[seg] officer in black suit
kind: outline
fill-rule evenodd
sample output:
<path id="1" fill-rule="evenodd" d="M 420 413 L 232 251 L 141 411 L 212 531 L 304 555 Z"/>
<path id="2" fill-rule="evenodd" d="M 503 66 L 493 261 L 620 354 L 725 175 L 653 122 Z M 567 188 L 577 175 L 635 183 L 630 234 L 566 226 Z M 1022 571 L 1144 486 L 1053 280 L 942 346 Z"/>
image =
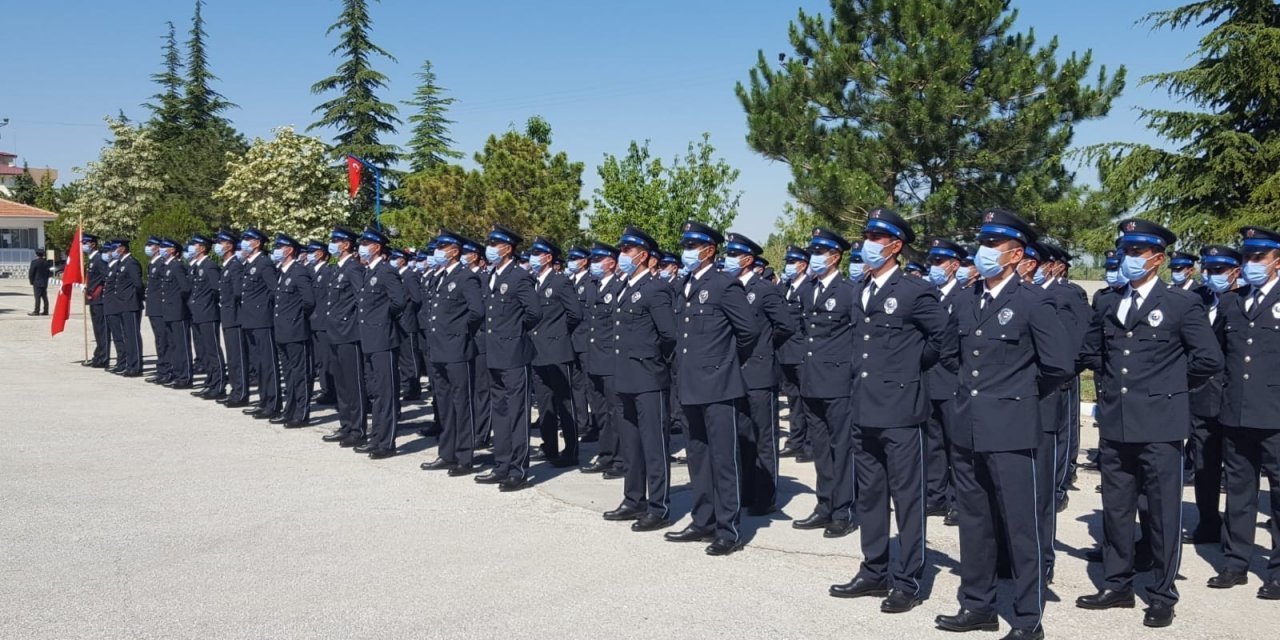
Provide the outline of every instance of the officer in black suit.
<path id="1" fill-rule="evenodd" d="M 107 360 L 103 368 L 109 373 L 119 373 L 121 369 L 120 354 L 118 350 L 114 351 L 117 364 L 112 365 L 110 361 L 111 355 L 120 339 L 112 333 L 113 327 L 113 320 L 107 312 L 107 298 L 112 286 L 113 269 L 117 260 L 115 243 L 110 240 L 105 240 L 100 243 L 98 251 L 99 259 L 104 264 L 104 270 L 99 295 L 103 302 L 102 313 L 104 325 L 104 339 L 109 343 L 106 353 Z"/>
<path id="2" fill-rule="evenodd" d="M 472 385 L 473 401 L 472 417 L 476 435 L 475 449 L 488 448 L 492 445 L 492 407 L 491 396 L 492 382 L 487 361 L 487 345 L 485 324 L 483 320 L 476 329 L 475 340 L 476 355 L 474 360 Z M 485 257 L 486 247 L 477 241 L 467 238 L 462 238 L 462 265 L 479 278 L 482 305 L 487 309 L 489 269 Z"/>
<path id="3" fill-rule="evenodd" d="M 167 326 L 164 319 L 163 308 L 160 302 L 162 282 L 160 273 L 164 258 L 160 250 L 160 238 L 151 235 L 144 246 L 143 251 L 148 260 L 146 281 L 143 293 L 144 311 L 152 330 L 156 351 L 156 365 L 153 375 L 146 378 L 147 382 L 162 384 L 172 379 L 168 350 L 169 338 L 166 332 Z"/>
<path id="4" fill-rule="evenodd" d="M 27 315 L 31 316 L 48 315 L 49 311 L 48 291 L 48 284 L 52 274 L 53 264 L 45 258 L 45 252 L 43 248 L 37 248 L 35 257 L 29 265 L 28 276 L 29 283 L 33 288 L 35 303 L 35 309 Z"/>
<path id="5" fill-rule="evenodd" d="M 270 240 L 262 230 L 250 227 L 242 233 L 240 246 L 243 263 L 239 291 L 239 318 L 246 343 L 250 366 L 257 376 L 259 399 L 255 406 L 244 409 L 244 413 L 259 419 L 275 418 L 281 411 L 277 353 L 273 336 L 273 294 L 277 281 L 276 269 L 264 249 Z"/>
<path id="6" fill-rule="evenodd" d="M 530 338 L 534 347 L 533 367 L 535 396 L 539 410 L 539 429 L 542 439 L 540 450 L 533 458 L 549 459 L 556 468 L 576 467 L 578 463 L 578 442 L 577 417 L 572 395 L 570 366 L 575 358 L 570 337 L 582 320 L 582 309 L 574 289 L 565 275 L 554 271 L 553 264 L 560 256 L 560 248 L 547 238 L 538 235 L 530 246 L 530 264 L 535 283 L 535 293 L 541 310 L 539 323 L 530 331 Z M 563 449 L 557 442 L 557 430 L 563 435 Z"/>
<path id="7" fill-rule="evenodd" d="M 741 370 L 747 389 L 746 408 L 751 420 L 739 423 L 739 445 L 742 486 L 742 503 L 749 515 L 760 516 L 776 512 L 778 473 L 777 399 L 778 383 L 776 349 L 798 331 L 799 311 L 786 303 L 779 287 L 759 275 L 756 261 L 764 249 L 743 234 L 729 233 L 726 238 L 723 272 L 737 279 L 745 288 L 747 301 L 754 314 L 753 331 L 757 338 L 752 353 Z"/>
<path id="8" fill-rule="evenodd" d="M 1054 502 L 1057 513 L 1064 511 L 1068 503 L 1068 491 L 1074 488 L 1080 443 L 1081 412 L 1080 377 L 1076 374 L 1062 388 L 1060 420 L 1061 424 L 1058 434 L 1055 465 L 1056 473 Z M 1046 244 L 1051 271 L 1044 288 L 1057 294 L 1057 298 L 1065 303 L 1070 311 L 1068 320 L 1063 321 L 1072 323 L 1073 338 L 1083 341 L 1083 334 L 1092 318 L 1093 311 L 1089 303 L 1088 295 L 1083 288 L 1069 279 L 1069 270 L 1072 257 L 1062 247 Z"/>
<path id="9" fill-rule="evenodd" d="M 952 435 L 955 492 L 959 516 L 961 563 L 960 612 L 952 616 L 937 616 L 936 625 L 950 631 L 995 630 L 1000 626 L 995 611 L 997 560 L 1003 550 L 1011 562 L 1014 586 L 1010 639 L 1043 639 L 1042 619 L 1045 596 L 1045 568 L 1037 538 L 1038 524 L 1036 449 L 1041 440 L 1039 398 L 1074 374 L 1074 356 L 1065 340 L 1052 303 L 1042 290 L 1022 280 L 1015 271 L 1026 247 L 1038 238 L 1029 225 L 1014 213 L 997 209 L 983 213 L 974 262 L 983 280 L 969 292 L 956 298 L 953 311 L 960 343 L 958 384 Z"/>
<path id="10" fill-rule="evenodd" d="M 313 292 L 315 303 L 309 322 L 312 335 L 311 356 L 313 367 L 313 376 L 319 388 L 311 400 L 314 405 L 335 405 L 336 399 L 331 361 L 332 357 L 325 319 L 325 312 L 329 285 L 336 268 L 330 262 L 327 244 L 319 241 L 311 241 L 306 248 L 307 256 L 306 264 L 312 271 Z"/>
<path id="11" fill-rule="evenodd" d="M 221 271 L 209 255 L 214 241 L 205 235 L 197 234 L 190 239 L 187 249 L 191 290 L 188 300 L 196 360 L 201 370 L 205 372 L 205 379 L 200 389 L 193 391 L 192 395 L 205 399 L 225 397 L 225 363 L 219 337 L 219 322 L 221 314 L 219 306 L 219 290 Z"/>
<path id="12" fill-rule="evenodd" d="M 490 472 L 476 476 L 475 481 L 484 484 L 499 484 L 502 491 L 515 491 L 527 486 L 529 427 L 529 366 L 533 358 L 533 345 L 528 334 L 541 321 L 541 308 L 535 296 L 533 277 L 515 264 L 516 250 L 523 239 L 517 233 L 501 225 L 494 225 L 487 239 L 484 259 L 494 267 L 488 276 L 485 326 L 486 356 L 491 379 L 492 427 L 494 434 L 494 450 L 495 466 Z"/>
<path id="13" fill-rule="evenodd" d="M 1219 419 L 1223 396 L 1224 374 L 1215 374 L 1190 389 L 1191 433 L 1187 446 L 1193 464 L 1195 501 L 1199 517 L 1195 528 L 1183 532 L 1183 544 L 1199 544 L 1220 543 L 1223 524 L 1220 509 L 1220 497 L 1223 478 L 1223 434 Z M 1208 310 L 1210 324 L 1222 348 L 1226 349 L 1226 317 L 1222 303 L 1227 294 L 1237 287 L 1243 258 L 1239 251 L 1225 245 L 1207 245 L 1201 248 L 1199 261 L 1208 284 L 1195 290 Z"/>
<path id="14" fill-rule="evenodd" d="M 1271 546 L 1269 561 L 1261 574 L 1264 582 L 1256 596 L 1261 599 L 1280 600 L 1280 392 L 1280 375 L 1275 366 L 1274 355 L 1280 352 L 1280 291 L 1277 265 L 1280 261 L 1280 233 L 1259 227 L 1241 228 L 1242 275 L 1246 286 L 1223 296 L 1220 312 L 1225 315 L 1225 379 L 1220 420 L 1224 442 L 1223 454 L 1227 489 L 1224 545 L 1225 559 L 1218 575 L 1210 579 L 1209 587 L 1224 588 L 1245 583 L 1254 550 L 1260 473 L 1268 476 Z"/>
<path id="15" fill-rule="evenodd" d="M 791 308 L 798 320 L 798 330 L 791 334 L 778 349 L 776 356 L 780 369 L 779 390 L 786 399 L 789 412 L 787 445 L 778 452 L 780 457 L 812 458 L 812 450 L 806 426 L 805 407 L 800 395 L 800 370 L 806 354 L 806 336 L 802 329 L 803 321 L 802 297 L 809 280 L 808 268 L 809 254 L 805 249 L 796 245 L 788 245 L 784 255 L 785 265 L 783 269 L 782 284 L 783 299 Z"/>
<path id="16" fill-rule="evenodd" d="M 810 283 L 800 292 L 806 347 L 804 362 L 800 365 L 800 394 L 804 403 L 817 476 L 816 488 L 817 504 L 812 514 L 791 524 L 796 529 L 824 529 L 824 537 L 841 537 L 852 532 L 855 488 L 851 413 L 853 325 L 855 318 L 855 287 L 841 275 L 841 260 L 852 245 L 842 236 L 828 229 L 815 228 L 808 248 Z"/>
<path id="17" fill-rule="evenodd" d="M 419 312 L 424 304 L 422 275 L 409 267 L 409 258 L 402 249 L 392 249 L 389 256 L 390 265 L 398 274 L 406 292 L 406 307 L 398 317 L 397 323 L 401 333 L 401 339 L 397 351 L 397 367 L 402 402 L 411 402 L 421 400 L 422 396 L 419 337 Z"/>
<path id="18" fill-rule="evenodd" d="M 598 433 L 590 434 L 591 423 L 587 398 L 590 385 L 586 371 L 586 363 L 589 335 L 588 309 L 586 305 L 587 288 L 592 284 L 588 268 L 589 252 L 583 247 L 574 245 L 567 251 L 564 272 L 573 291 L 582 314 L 581 320 L 572 331 L 571 339 L 574 355 L 573 361 L 569 364 L 573 409 L 577 422 L 576 427 L 580 442 L 591 442 L 598 441 Z"/>
<path id="19" fill-rule="evenodd" d="M 923 376 L 929 367 L 939 362 L 950 371 L 955 369 L 955 339 L 946 310 L 940 306 L 936 288 L 923 278 L 908 276 L 898 265 L 898 256 L 916 237 L 909 224 L 893 210 L 878 208 L 868 214 L 861 253 L 867 272 L 856 292 L 852 406 L 854 449 L 858 486 L 856 505 L 861 524 L 864 560 L 857 575 L 849 583 L 831 586 L 830 594 L 839 597 L 885 596 L 880 609 L 887 613 L 907 612 L 922 601 L 920 582 L 924 567 L 926 470 L 923 427 L 931 411 Z M 890 498 L 899 532 L 899 556 L 891 568 L 889 545 Z"/>
<path id="20" fill-rule="evenodd" d="M 1197 272 L 1196 265 L 1198 261 L 1198 255 L 1179 251 L 1173 251 L 1168 253 L 1168 261 L 1171 278 L 1171 285 L 1196 294 L 1204 285 L 1200 283 Z"/>
<path id="21" fill-rule="evenodd" d="M 593 339 L 613 343 L 603 348 L 611 352 L 613 371 L 611 385 L 616 387 L 616 427 L 626 468 L 622 501 L 619 507 L 603 514 L 605 520 L 619 521 L 633 520 L 632 531 L 652 531 L 671 525 L 669 501 L 670 477 L 669 447 L 663 390 L 671 383 L 666 362 L 676 342 L 675 318 L 672 312 L 671 288 L 644 268 L 658 249 L 656 241 L 642 230 L 628 225 L 619 240 L 617 266 L 618 289 L 613 289 L 613 279 L 601 285 L 602 290 L 610 291 L 602 302 L 613 309 L 613 333 L 609 340 L 600 332 L 593 332 Z"/>
<path id="22" fill-rule="evenodd" d="M 755 314 L 747 300 L 745 286 L 730 275 L 716 269 L 716 252 L 723 239 L 721 233 L 702 223 L 689 220 L 682 229 L 683 265 L 690 270 L 676 303 L 678 325 L 675 358 L 677 392 L 688 423 L 688 465 L 694 496 L 690 525 L 680 532 L 667 534 L 668 541 L 712 540 L 705 552 L 709 555 L 729 555 L 744 544 L 738 527 L 741 513 L 738 433 L 753 427 L 741 424 L 750 419 L 745 410 L 746 387 L 741 367 L 749 360 L 756 343 Z M 624 297 L 634 297 L 634 293 L 624 292 Z M 620 374 L 619 389 L 624 384 Z"/>
<path id="23" fill-rule="evenodd" d="M 87 281 L 85 285 L 85 296 L 88 303 L 95 347 L 91 360 L 81 363 L 86 366 L 106 369 L 109 358 L 110 342 L 104 310 L 104 286 L 107 273 L 107 261 L 102 258 L 104 254 L 100 251 L 98 237 L 88 233 L 82 233 L 81 242 L 81 249 L 85 257 L 85 270 L 87 274 Z"/>
<path id="24" fill-rule="evenodd" d="M 113 371 L 127 377 L 137 377 L 142 375 L 142 347 L 140 328 L 143 294 L 142 267 L 130 253 L 128 239 L 112 239 L 116 258 L 110 263 L 107 281 L 107 298 L 104 304 L 104 310 L 112 326 L 111 332 L 116 341 L 117 364 Z"/>
<path id="25" fill-rule="evenodd" d="M 485 310 L 481 294 L 480 277 L 460 263 L 465 241 L 461 235 L 447 229 L 440 229 L 433 252 L 433 260 L 440 265 L 438 278 L 431 284 L 428 312 L 426 351 L 429 359 L 438 415 L 437 421 L 441 429 L 437 459 L 420 465 L 423 470 L 447 470 L 450 476 L 463 476 L 474 472 L 473 464 L 476 441 L 474 394 L 472 389 L 475 361 L 475 332 L 483 323 Z"/>
<path id="26" fill-rule="evenodd" d="M 593 429 L 599 433 L 597 459 L 580 470 L 585 473 L 602 473 L 607 478 L 625 478 L 625 465 L 619 432 L 620 410 L 615 384 L 618 360 L 615 356 L 617 336 L 615 329 L 621 318 L 615 320 L 614 313 L 624 287 L 623 277 L 617 273 L 618 249 L 606 243 L 594 242 L 590 252 L 589 272 L 592 284 L 587 290 L 587 299 L 584 306 L 588 327 L 587 375 L 590 383 L 589 402 Z"/>
<path id="27" fill-rule="evenodd" d="M 395 353 L 400 343 L 400 330 L 396 318 L 406 307 L 408 297 L 399 276 L 389 262 L 390 242 L 380 230 L 367 228 L 360 234 L 358 252 L 364 267 L 364 278 L 357 295 L 358 330 L 364 362 L 366 393 L 371 409 L 368 442 L 353 448 L 356 453 L 369 455 L 371 459 L 387 458 L 396 455 L 395 437 L 397 433 L 400 395 Z"/>
<path id="28" fill-rule="evenodd" d="M 225 397 L 220 397 L 225 388 L 216 388 L 214 394 L 220 404 L 233 408 L 249 406 L 249 385 L 248 381 L 249 359 L 246 340 L 240 322 L 240 289 L 244 267 L 238 251 L 240 238 L 238 233 L 232 230 L 221 230 L 214 237 L 213 251 L 221 260 L 222 266 L 218 284 L 218 300 L 227 375 L 231 390 Z"/>
<path id="29" fill-rule="evenodd" d="M 926 516 L 945 516 L 953 510 L 953 490 L 951 478 L 951 449 L 949 435 L 954 412 L 954 397 L 956 386 L 956 371 L 948 369 L 939 362 L 929 367 L 925 374 L 925 382 L 929 394 L 930 410 L 926 426 L 925 457 L 927 467 Z M 956 298 L 962 294 L 963 289 L 956 279 L 956 275 L 961 269 L 961 263 L 969 257 L 966 249 L 957 243 L 943 238 L 933 238 L 925 258 L 929 268 L 926 278 L 937 290 L 939 305 L 952 317 Z"/>
<path id="30" fill-rule="evenodd" d="M 284 378 L 281 415 L 271 417 L 269 421 L 274 424 L 281 424 L 286 428 L 307 427 L 310 414 L 311 380 L 308 353 L 311 337 L 309 320 L 315 305 L 315 294 L 311 270 L 300 260 L 304 248 L 296 239 L 284 234 L 278 234 L 275 239 L 271 259 L 277 270 L 273 304 L 273 333 Z"/>
<path id="31" fill-rule="evenodd" d="M 336 265 L 328 286 L 325 302 L 325 328 L 331 346 L 330 361 L 334 381 L 339 427 L 336 431 L 323 437 L 324 442 L 337 442 L 341 447 L 354 447 L 367 443 L 366 428 L 367 419 L 365 381 L 365 366 L 359 331 L 360 319 L 357 299 L 366 275 L 357 253 L 359 235 L 349 229 L 335 228 L 331 233 L 327 251 L 336 258 Z"/>
<path id="32" fill-rule="evenodd" d="M 1091 610 L 1133 606 L 1134 543 L 1133 530 L 1139 495 L 1146 496 L 1150 516 L 1148 541 L 1155 560 L 1153 582 L 1148 588 L 1150 604 L 1143 622 L 1150 627 L 1170 626 L 1179 595 L 1174 585 L 1181 556 L 1181 503 L 1183 463 L 1183 443 L 1190 433 L 1189 382 L 1214 375 L 1223 369 L 1222 351 L 1209 324 L 1208 313 L 1199 296 L 1162 284 L 1157 274 L 1166 257 L 1164 251 L 1177 237 L 1163 226 L 1134 218 L 1120 223 L 1123 270 L 1130 282 L 1122 295 L 1113 297 L 1096 313 L 1087 333 L 1081 359 L 1088 367 L 1106 369 L 1098 401 L 1099 442 L 1104 525 L 1104 585 L 1099 593 L 1077 599 L 1077 606 Z"/>
<path id="33" fill-rule="evenodd" d="M 180 245 L 172 238 L 162 238 L 157 253 L 159 265 L 159 304 L 165 324 L 165 335 L 168 341 L 165 350 L 168 357 L 170 376 L 163 384 L 174 389 L 188 389 L 192 387 L 193 374 L 191 345 L 190 312 L 187 302 L 192 287 L 185 265 L 178 255 Z"/>

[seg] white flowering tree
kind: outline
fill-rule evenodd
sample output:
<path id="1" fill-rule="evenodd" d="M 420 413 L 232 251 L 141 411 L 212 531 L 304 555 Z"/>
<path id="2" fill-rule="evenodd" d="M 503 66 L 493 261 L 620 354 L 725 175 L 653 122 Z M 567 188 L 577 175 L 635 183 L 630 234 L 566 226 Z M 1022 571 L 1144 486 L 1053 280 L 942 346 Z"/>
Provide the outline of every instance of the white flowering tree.
<path id="1" fill-rule="evenodd" d="M 114 139 L 102 151 L 97 160 L 77 169 L 82 174 L 77 195 L 67 206 L 67 215 L 74 218 L 83 217 L 86 228 L 103 235 L 129 236 L 135 233 L 141 220 L 155 209 L 164 192 L 164 173 L 161 163 L 161 148 L 147 129 L 134 127 L 126 119 L 107 117 L 106 121 Z"/>
<path id="2" fill-rule="evenodd" d="M 346 218 L 346 207 L 341 174 L 334 169 L 330 148 L 318 138 L 297 134 L 292 127 L 285 126 L 274 130 L 275 137 L 270 140 L 256 139 L 242 156 L 228 155 L 228 178 L 213 196 L 228 208 L 231 220 L 238 226 L 257 226 L 269 232 L 285 233 L 302 242 L 324 235 Z"/>

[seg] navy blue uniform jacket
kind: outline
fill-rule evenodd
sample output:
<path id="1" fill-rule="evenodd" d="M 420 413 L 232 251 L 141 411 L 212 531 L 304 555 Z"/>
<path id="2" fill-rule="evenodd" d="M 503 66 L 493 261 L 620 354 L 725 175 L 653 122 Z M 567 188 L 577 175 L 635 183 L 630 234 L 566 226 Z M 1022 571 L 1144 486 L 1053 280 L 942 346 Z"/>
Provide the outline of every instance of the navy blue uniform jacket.
<path id="1" fill-rule="evenodd" d="M 754 313 L 746 298 L 746 289 L 739 280 L 709 267 L 698 278 L 691 274 L 682 285 L 676 309 L 679 317 L 675 358 L 679 399 L 682 404 L 691 405 L 709 404 L 743 397 L 747 394 L 741 366 L 749 360 L 757 339 L 754 329 Z M 623 296 L 632 295 L 628 289 Z"/>

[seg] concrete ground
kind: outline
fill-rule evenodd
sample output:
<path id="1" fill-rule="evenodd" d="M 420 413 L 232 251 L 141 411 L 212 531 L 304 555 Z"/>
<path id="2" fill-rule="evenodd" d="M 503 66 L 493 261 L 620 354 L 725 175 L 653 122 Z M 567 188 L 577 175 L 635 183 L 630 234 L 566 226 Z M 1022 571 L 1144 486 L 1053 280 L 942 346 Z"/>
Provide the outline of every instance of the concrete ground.
<path id="1" fill-rule="evenodd" d="M 406 425 L 398 441 L 404 455 L 376 462 L 319 440 L 335 423 L 331 409 L 316 412 L 319 427 L 286 431 L 186 394 L 79 366 L 83 347 L 78 307 L 66 333 L 50 339 L 48 317 L 28 318 L 29 291 L 21 281 L 0 280 L 0 386 L 3 396 L 0 457 L 0 638 L 400 638 L 489 637 L 650 638 L 658 636 L 764 638 L 954 638 L 933 628 L 934 615 L 956 611 L 957 532 L 929 519 L 928 600 L 902 616 L 880 614 L 878 600 L 837 600 L 826 595 L 828 585 L 850 579 L 861 560 L 857 534 L 833 541 L 789 526 L 812 509 L 813 467 L 783 460 L 784 515 L 743 520 L 751 541 L 745 550 L 727 558 L 707 557 L 702 546 L 665 543 L 659 533 L 639 534 L 599 516 L 620 501 L 621 482 L 535 465 L 536 487 L 515 494 L 417 469 L 434 447 Z M 1210 546 L 1185 547 L 1178 619 L 1170 630 L 1142 628 L 1140 610 L 1082 611 L 1071 604 L 1077 596 L 1092 592 L 1099 568 L 1080 559 L 1100 529 L 1096 473 L 1083 472 L 1060 521 L 1058 570 L 1045 615 L 1049 637 L 1126 638 L 1274 638 L 1280 626 L 1280 603 L 1255 600 L 1256 573 L 1248 586 L 1218 593 L 1203 586 L 1219 553 Z M 687 515 L 689 495 L 684 467 L 674 467 L 676 513 Z M 407 419 L 420 419 L 425 409 L 413 406 Z"/>

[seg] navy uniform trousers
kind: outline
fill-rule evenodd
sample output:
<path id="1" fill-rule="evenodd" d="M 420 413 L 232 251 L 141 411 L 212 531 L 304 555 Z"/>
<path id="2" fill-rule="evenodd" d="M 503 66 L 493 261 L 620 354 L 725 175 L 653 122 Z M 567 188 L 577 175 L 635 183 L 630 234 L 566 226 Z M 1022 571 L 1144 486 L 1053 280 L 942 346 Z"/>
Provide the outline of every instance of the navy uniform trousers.
<path id="1" fill-rule="evenodd" d="M 551 457 L 563 454 L 566 457 L 576 459 L 578 455 L 578 420 L 571 377 L 571 363 L 533 366 L 534 391 L 539 413 L 539 429 L 542 440 L 542 448 L 544 453 Z M 557 437 L 558 432 L 563 434 L 564 446 L 560 447 Z"/>
<path id="2" fill-rule="evenodd" d="M 666 424 L 664 394 L 660 391 L 639 393 L 620 393 L 616 395 L 618 405 L 615 428 L 621 451 L 627 462 L 624 478 L 624 506 L 643 510 L 657 517 L 665 518 L 669 517 L 669 489 L 670 485 L 669 440 Z M 692 477 L 694 463 L 690 455 L 690 473 Z M 611 386 L 613 376 L 604 376 Z M 695 514 L 694 525 L 700 524 Z"/>
<path id="3" fill-rule="evenodd" d="M 147 316 L 153 333 L 157 359 L 156 357 L 155 375 L 162 380 L 167 380 L 173 375 L 170 357 L 168 351 L 170 340 L 167 331 L 168 326 L 163 316 Z"/>
<path id="4" fill-rule="evenodd" d="M 441 428 L 438 446 L 440 459 L 450 463 L 465 466 L 472 464 L 477 438 L 475 423 L 475 396 L 472 386 L 474 375 L 472 362 L 436 362 L 431 364 L 431 376 L 436 402 L 437 420 Z"/>
<path id="5" fill-rule="evenodd" d="M 1199 517 L 1196 530 L 1211 536 L 1219 536 L 1223 525 L 1221 513 L 1221 491 L 1224 474 L 1223 439 L 1223 428 L 1215 417 L 1198 416 L 1192 413 L 1192 431 L 1187 447 L 1191 450 L 1194 466 L 1194 497 Z"/>
<path id="6" fill-rule="evenodd" d="M 489 448 L 492 444 L 492 423 L 493 419 L 492 388 L 493 383 L 490 370 L 487 365 L 487 356 L 483 351 L 479 351 L 476 356 L 472 370 L 473 414 L 476 448 Z"/>
<path id="7" fill-rule="evenodd" d="M 923 426 L 886 428 L 873 428 L 862 426 L 857 429 L 854 454 L 857 471 L 857 509 L 860 519 L 863 560 L 858 576 L 882 582 L 892 578 L 892 587 L 916 596 L 920 595 L 925 558 L 925 497 L 927 468 L 925 462 Z M 901 548 L 892 567 L 890 567 L 889 499 L 892 499 Z"/>
<path id="8" fill-rule="evenodd" d="M 777 392 L 773 389 L 749 389 L 745 402 L 750 420 L 739 421 L 739 443 L 742 483 L 742 503 L 746 508 L 769 509 L 776 505 L 778 477 Z"/>
<path id="9" fill-rule="evenodd" d="M 715 537 L 736 542 L 741 541 L 739 526 L 741 511 L 738 435 L 741 429 L 753 428 L 742 423 L 750 420 L 743 407 L 744 399 L 739 399 L 699 405 L 682 404 L 688 427 L 687 461 L 691 484 L 695 487 L 709 487 L 711 491 L 695 491 L 691 514 L 692 526 L 707 532 L 714 532 Z"/>
<path id="10" fill-rule="evenodd" d="M 786 397 L 789 412 L 788 419 L 788 434 L 786 448 L 795 450 L 799 453 L 807 456 L 811 454 L 812 448 L 810 443 L 806 420 L 806 407 L 799 393 L 799 373 L 800 365 L 792 364 L 779 364 L 782 375 L 779 379 L 779 390 Z"/>
<path id="11" fill-rule="evenodd" d="M 278 344 L 279 357 L 284 376 L 283 401 L 284 420 L 288 423 L 306 423 L 310 416 L 310 406 L 311 384 L 309 345 L 307 341 L 297 341 Z"/>
<path id="12" fill-rule="evenodd" d="M 1270 535 L 1272 543 L 1269 562 L 1261 577 L 1266 581 L 1280 581 L 1280 430 L 1240 427 L 1223 427 L 1225 470 L 1227 485 L 1224 548 L 1225 556 L 1224 570 L 1247 572 L 1253 554 L 1257 524 L 1259 477 L 1264 474 L 1269 480 Z"/>
<path id="13" fill-rule="evenodd" d="M 490 395 L 495 465 L 494 472 L 497 477 L 503 479 L 510 478 L 525 479 L 527 473 L 529 446 L 530 367 L 524 366 L 510 369 L 490 369 L 491 386 Z"/>
<path id="14" fill-rule="evenodd" d="M 1053 390 L 1039 399 L 1040 421 L 1044 430 L 1039 445 L 1036 450 L 1036 468 L 1039 475 L 1036 486 L 1038 493 L 1036 502 L 1038 508 L 1039 540 L 1041 548 L 1041 556 L 1047 579 L 1052 579 L 1056 558 L 1055 547 L 1057 510 L 1056 490 L 1060 462 L 1065 462 L 1064 441 L 1059 438 L 1063 431 L 1060 424 L 1063 410 L 1063 391 Z"/>
<path id="15" fill-rule="evenodd" d="M 192 340 L 191 323 L 185 319 L 176 321 L 167 321 L 165 330 L 168 343 L 166 347 L 166 351 L 169 358 L 169 369 L 171 377 L 180 386 L 190 386 L 193 375 L 192 363 L 193 359 L 191 346 Z"/>
<path id="16" fill-rule="evenodd" d="M 854 474 L 853 441 L 854 436 L 849 405 L 850 397 L 834 398 L 803 398 L 806 411 L 806 423 L 812 448 L 817 479 L 816 485 L 817 505 L 814 513 L 837 522 L 851 522 L 853 518 L 856 479 Z"/>
<path id="17" fill-rule="evenodd" d="M 109 359 L 109 352 L 110 338 L 103 304 L 100 302 L 96 304 L 90 302 L 89 306 L 94 342 L 94 349 L 91 362 L 95 365 L 105 366 Z"/>
<path id="18" fill-rule="evenodd" d="M 228 397 L 229 404 L 247 403 L 249 396 L 249 357 L 247 351 L 247 343 L 242 329 L 239 325 L 230 327 L 224 325 L 222 329 L 227 371 L 227 376 L 230 386 Z"/>
<path id="19" fill-rule="evenodd" d="M 218 339 L 219 325 L 218 321 L 195 323 L 191 325 L 192 333 L 198 359 L 199 369 L 206 374 L 203 389 L 213 389 L 221 394 L 225 388 L 224 360 L 222 349 Z"/>
<path id="20" fill-rule="evenodd" d="M 950 457 L 951 447 L 946 434 L 952 417 L 953 403 L 952 399 L 931 399 L 929 417 L 926 424 L 925 451 L 925 462 L 927 469 L 926 506 L 930 508 L 935 507 L 949 508 L 953 500 Z"/>
<path id="21" fill-rule="evenodd" d="M 137 311 L 128 311 L 122 313 L 109 316 L 109 321 L 117 355 L 117 366 L 121 367 L 124 373 L 140 373 L 142 369 L 142 345 L 140 331 L 141 317 Z"/>
<path id="22" fill-rule="evenodd" d="M 589 392 L 589 401 L 591 408 L 592 429 L 599 431 L 597 463 L 621 468 L 624 464 L 621 452 L 621 445 L 618 428 L 620 400 L 614 387 L 614 375 L 588 375 L 590 385 Z"/>
<path id="23" fill-rule="evenodd" d="M 365 400 L 367 396 L 365 392 L 364 354 L 358 342 L 331 343 L 330 362 L 336 396 L 337 411 L 340 425 L 339 431 L 354 439 L 364 439 L 366 435 L 367 414 Z"/>
<path id="24" fill-rule="evenodd" d="M 1148 591 L 1151 601 L 1173 606 L 1179 598 L 1175 583 L 1181 556 L 1183 446 L 1183 442 L 1129 443 L 1101 439 L 1099 445 L 1099 462 L 1105 499 L 1103 504 L 1104 560 L 1104 588 L 1122 590 L 1131 589 L 1134 570 L 1135 546 L 1134 541 L 1135 516 L 1139 506 L 1139 497 L 1145 497 L 1148 517 L 1145 527 L 1151 534 L 1144 536 L 1156 561 Z"/>
<path id="25" fill-rule="evenodd" d="M 279 388 L 278 360 L 272 328 L 241 329 L 245 339 L 249 362 L 257 378 L 259 399 L 257 405 L 262 411 L 274 414 L 280 412 L 281 404 Z"/>
<path id="26" fill-rule="evenodd" d="M 397 352 L 392 350 L 363 354 L 364 362 L 365 388 L 370 408 L 370 428 L 368 434 L 369 446 L 375 450 L 394 450 L 398 423 L 399 403 L 400 399 L 397 360 Z"/>

